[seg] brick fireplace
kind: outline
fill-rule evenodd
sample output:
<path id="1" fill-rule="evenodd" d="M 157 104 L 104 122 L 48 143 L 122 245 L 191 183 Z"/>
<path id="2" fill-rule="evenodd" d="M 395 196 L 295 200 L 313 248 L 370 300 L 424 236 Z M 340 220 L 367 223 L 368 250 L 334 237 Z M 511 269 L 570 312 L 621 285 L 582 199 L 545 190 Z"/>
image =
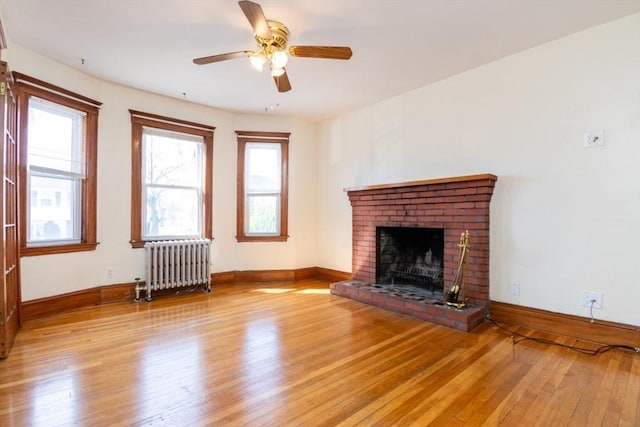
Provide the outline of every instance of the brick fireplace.
<path id="1" fill-rule="evenodd" d="M 490 174 L 474 175 L 345 189 L 352 205 L 352 268 L 353 280 L 330 284 L 332 294 L 346 297 L 435 323 L 467 331 L 481 323 L 489 305 L 489 248 L 490 202 L 497 177 Z M 443 279 L 445 292 L 452 282 L 459 262 L 459 244 L 461 232 L 469 231 L 470 250 L 464 275 L 464 295 L 468 304 L 467 308 L 457 309 L 442 304 L 409 299 L 390 293 L 379 292 L 366 285 L 375 284 L 376 278 L 376 227 L 398 227 L 444 229 Z"/>

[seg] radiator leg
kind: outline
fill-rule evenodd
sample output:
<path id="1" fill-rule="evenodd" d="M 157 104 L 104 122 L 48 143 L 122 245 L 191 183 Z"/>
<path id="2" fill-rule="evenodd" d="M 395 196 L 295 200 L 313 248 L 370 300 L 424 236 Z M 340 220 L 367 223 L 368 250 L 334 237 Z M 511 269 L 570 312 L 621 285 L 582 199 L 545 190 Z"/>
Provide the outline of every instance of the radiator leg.
<path id="1" fill-rule="evenodd" d="M 145 298 L 147 302 L 148 302 L 152 301 L 151 292 L 151 287 L 152 286 L 148 285 L 146 287 L 146 298 Z"/>

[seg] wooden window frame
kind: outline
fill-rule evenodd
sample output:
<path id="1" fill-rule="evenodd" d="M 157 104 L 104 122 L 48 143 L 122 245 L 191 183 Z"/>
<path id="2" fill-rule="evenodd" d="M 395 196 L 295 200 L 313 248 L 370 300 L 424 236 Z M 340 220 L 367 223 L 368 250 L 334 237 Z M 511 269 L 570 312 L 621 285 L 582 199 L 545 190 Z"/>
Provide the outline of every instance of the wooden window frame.
<path id="1" fill-rule="evenodd" d="M 236 131 L 238 147 L 237 157 L 238 161 L 237 166 L 237 216 L 236 220 L 237 226 L 236 238 L 238 242 L 286 242 L 288 238 L 288 163 L 289 140 L 290 133 L 276 132 Z M 280 217 L 280 233 L 277 235 L 247 235 L 245 232 L 245 177 L 245 148 L 247 143 L 254 143 L 252 142 L 280 144 L 281 148 L 281 184 Z"/>
<path id="2" fill-rule="evenodd" d="M 19 126 L 18 137 L 20 149 L 20 228 L 20 256 L 30 256 L 95 250 L 98 244 L 96 231 L 97 223 L 97 149 L 99 109 L 102 103 L 38 79 L 17 72 L 13 72 L 15 83 Z M 28 118 L 29 97 L 33 96 L 86 113 L 85 124 L 85 150 L 86 176 L 81 185 L 81 196 L 82 202 L 80 224 L 80 242 L 76 243 L 41 246 L 26 246 L 27 238 L 27 204 L 30 199 L 27 190 Z"/>
<path id="3" fill-rule="evenodd" d="M 129 110 L 131 116 L 132 142 L 132 170 L 131 193 L 131 238 L 130 243 L 133 248 L 142 248 L 147 241 L 142 238 L 142 138 L 144 126 L 199 136 L 203 137 L 205 148 L 204 153 L 203 201 L 204 207 L 203 211 L 202 238 L 213 239 L 212 231 L 213 191 L 213 153 L 214 133 L 215 127 L 202 124 L 134 110 Z"/>

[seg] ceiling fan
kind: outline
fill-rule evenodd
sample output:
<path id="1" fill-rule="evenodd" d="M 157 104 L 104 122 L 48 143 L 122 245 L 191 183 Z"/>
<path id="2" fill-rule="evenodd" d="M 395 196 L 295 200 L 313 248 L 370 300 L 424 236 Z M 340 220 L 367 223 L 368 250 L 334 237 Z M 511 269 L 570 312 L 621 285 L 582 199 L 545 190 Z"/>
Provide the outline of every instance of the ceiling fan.
<path id="1" fill-rule="evenodd" d="M 286 26 L 277 21 L 267 20 L 260 5 L 250 1 L 244 0 L 237 2 L 253 28 L 255 39 L 259 47 L 259 51 L 245 50 L 197 58 L 192 61 L 196 64 L 203 65 L 243 57 L 248 57 L 253 67 L 259 71 L 268 63 L 278 91 L 286 92 L 292 89 L 285 67 L 289 56 L 298 57 L 349 60 L 352 55 L 351 47 L 335 46 L 287 46 L 289 31 Z"/>

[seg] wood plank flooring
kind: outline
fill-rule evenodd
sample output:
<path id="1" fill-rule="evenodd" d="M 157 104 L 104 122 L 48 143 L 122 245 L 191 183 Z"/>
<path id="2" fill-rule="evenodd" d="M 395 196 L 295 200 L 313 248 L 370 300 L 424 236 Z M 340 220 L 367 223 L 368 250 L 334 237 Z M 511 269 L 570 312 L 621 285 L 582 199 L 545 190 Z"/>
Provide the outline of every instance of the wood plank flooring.
<path id="1" fill-rule="evenodd" d="M 488 322 L 469 334 L 438 326 L 328 294 L 328 282 L 315 280 L 280 283 L 248 283 L 217 286 L 210 295 L 199 292 L 158 298 L 150 303 L 119 303 L 94 307 L 27 322 L 20 331 L 9 358 L 0 362 L 0 426 L 240 426 L 430 426 L 640 426 L 640 354 L 615 350 L 594 357 L 527 340 L 514 346 L 510 334 Z M 571 345 L 576 341 L 518 328 L 519 333 L 534 335 Z"/>

